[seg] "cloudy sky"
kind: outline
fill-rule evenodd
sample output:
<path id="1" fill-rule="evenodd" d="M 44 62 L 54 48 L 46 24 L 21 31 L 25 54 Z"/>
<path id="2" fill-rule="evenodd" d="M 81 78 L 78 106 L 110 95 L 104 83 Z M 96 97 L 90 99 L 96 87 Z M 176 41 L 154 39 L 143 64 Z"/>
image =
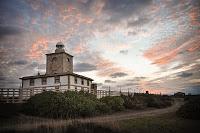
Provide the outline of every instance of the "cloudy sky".
<path id="1" fill-rule="evenodd" d="M 119 90 L 120 88 L 125 91 L 129 88 L 133 91 L 144 91 L 148 90 L 152 93 L 172 93 L 180 91 L 196 93 L 200 93 L 200 4 L 199 0 L 0 0 L 0 87 L 19 87 L 20 81 L 18 78 L 24 76 L 36 75 L 39 69 L 40 73 L 45 73 L 46 53 L 54 52 L 56 43 L 61 40 L 65 45 L 66 51 L 74 56 L 74 72 L 93 78 L 98 85 L 100 89 L 107 89 L 109 85 L 113 90 Z"/>

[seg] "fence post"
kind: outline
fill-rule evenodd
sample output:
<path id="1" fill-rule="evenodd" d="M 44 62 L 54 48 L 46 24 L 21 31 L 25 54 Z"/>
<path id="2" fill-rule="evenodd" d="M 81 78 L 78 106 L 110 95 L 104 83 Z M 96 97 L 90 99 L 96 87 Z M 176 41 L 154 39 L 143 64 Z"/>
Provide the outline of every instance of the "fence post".
<path id="1" fill-rule="evenodd" d="M 7 94 L 6 99 L 6 103 L 9 103 L 9 89 L 7 89 Z"/>
<path id="2" fill-rule="evenodd" d="M 15 92 L 15 89 L 11 89 L 13 90 L 12 97 L 12 103 L 14 103 L 14 99 L 15 95 L 14 96 Z"/>

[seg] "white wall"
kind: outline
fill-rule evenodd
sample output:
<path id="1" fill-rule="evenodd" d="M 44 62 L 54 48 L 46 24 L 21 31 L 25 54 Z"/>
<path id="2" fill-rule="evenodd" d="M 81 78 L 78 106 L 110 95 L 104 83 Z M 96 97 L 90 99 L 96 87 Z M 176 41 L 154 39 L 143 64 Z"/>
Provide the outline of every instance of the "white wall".
<path id="1" fill-rule="evenodd" d="M 41 80 L 42 82 L 42 78 L 40 78 L 34 79 L 34 86 L 30 86 L 30 81 L 29 79 L 21 81 L 23 82 L 23 88 L 35 88 L 39 89 L 46 88 L 46 90 L 54 90 L 55 88 L 55 86 L 60 86 L 58 87 L 62 90 L 68 90 L 68 77 L 67 75 L 65 76 L 60 76 L 60 83 L 56 83 L 55 85 L 55 82 L 54 77 L 47 77 L 47 83 L 46 85 L 42 85 Z M 85 91 L 87 91 L 91 92 L 91 89 L 90 89 L 92 81 L 89 81 L 89 86 L 87 86 L 87 81 L 88 80 L 84 79 L 84 85 L 81 84 L 81 78 L 77 77 L 77 84 L 75 84 L 74 80 L 74 76 L 70 75 L 70 90 L 75 90 L 75 86 L 77 87 L 77 91 L 80 91 L 82 87 Z"/>

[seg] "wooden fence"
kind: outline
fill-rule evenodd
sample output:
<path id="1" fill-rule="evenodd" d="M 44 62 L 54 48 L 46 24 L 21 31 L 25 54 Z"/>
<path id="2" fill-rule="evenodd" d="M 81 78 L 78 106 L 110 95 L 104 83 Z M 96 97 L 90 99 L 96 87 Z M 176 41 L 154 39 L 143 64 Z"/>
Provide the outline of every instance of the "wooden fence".
<path id="1" fill-rule="evenodd" d="M 51 88 L 51 90 L 45 89 L 45 90 L 41 88 L 22 88 L 24 89 L 20 88 L 0 88 L 0 103 L 22 103 L 24 102 L 32 96 L 36 94 L 40 93 L 44 91 L 48 91 L 63 92 L 67 90 L 65 89 L 56 89 L 56 88 L 52 90 Z M 121 94 L 126 95 L 131 94 L 127 92 L 112 91 L 108 90 L 96 90 L 98 91 L 94 94 L 98 97 L 96 98 L 101 98 L 107 96 L 120 96 Z M 70 91 L 74 91 L 76 90 L 72 90 Z"/>
<path id="2" fill-rule="evenodd" d="M 0 91 L 0 102 L 3 103 L 21 103 L 22 101 L 20 100 L 22 100 L 20 96 L 20 89 L 18 88 L 1 88 Z"/>

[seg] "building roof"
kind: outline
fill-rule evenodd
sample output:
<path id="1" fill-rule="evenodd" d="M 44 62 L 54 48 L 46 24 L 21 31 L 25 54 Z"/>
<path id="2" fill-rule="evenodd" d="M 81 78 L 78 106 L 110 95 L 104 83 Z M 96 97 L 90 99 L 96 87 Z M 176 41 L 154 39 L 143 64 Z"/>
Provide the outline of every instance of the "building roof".
<path id="1" fill-rule="evenodd" d="M 21 79 L 23 80 L 28 79 L 32 79 L 41 78 L 50 77 L 59 76 L 63 76 L 70 75 L 75 76 L 86 79 L 93 81 L 93 79 L 87 77 L 74 73 L 61 73 L 59 74 L 48 74 L 40 75 L 32 76 L 28 76 L 20 78 Z"/>
<path id="2" fill-rule="evenodd" d="M 69 55 L 69 56 L 73 57 L 73 56 L 65 52 L 61 52 L 57 53 L 49 53 L 45 55 L 47 55 L 60 54 L 64 53 L 65 54 Z"/>

